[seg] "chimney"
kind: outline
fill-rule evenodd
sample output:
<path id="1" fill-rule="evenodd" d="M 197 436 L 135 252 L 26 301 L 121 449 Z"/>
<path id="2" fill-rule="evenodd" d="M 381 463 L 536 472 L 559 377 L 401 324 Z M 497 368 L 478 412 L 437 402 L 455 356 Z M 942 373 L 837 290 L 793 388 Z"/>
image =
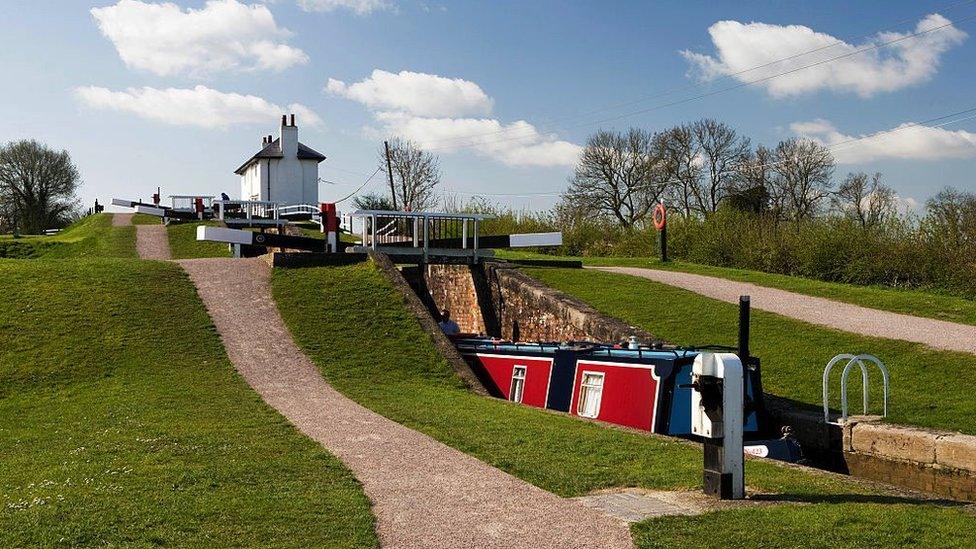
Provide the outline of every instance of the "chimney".
<path id="1" fill-rule="evenodd" d="M 293 127 L 296 127 L 295 114 L 291 114 L 290 120 L 291 124 L 289 124 Z"/>
<path id="2" fill-rule="evenodd" d="M 286 158 L 293 158 L 297 157 L 298 147 L 297 127 L 293 125 L 288 125 L 286 116 L 283 116 L 280 131 L 280 136 L 279 149 Z"/>

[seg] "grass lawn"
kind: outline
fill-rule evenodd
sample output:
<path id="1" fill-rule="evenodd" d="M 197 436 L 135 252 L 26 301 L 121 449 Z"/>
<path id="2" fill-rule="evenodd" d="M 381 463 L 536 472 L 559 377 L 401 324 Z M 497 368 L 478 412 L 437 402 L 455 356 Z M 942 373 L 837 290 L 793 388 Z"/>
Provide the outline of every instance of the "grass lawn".
<path id="1" fill-rule="evenodd" d="M 49 236 L 31 236 L 19 239 L 6 238 L 0 239 L 0 258 L 29 259 L 54 259 L 88 257 L 106 257 L 133 258 L 137 257 L 135 246 L 135 227 L 113 227 L 111 214 L 100 213 L 83 218 L 55 235 Z"/>
<path id="2" fill-rule="evenodd" d="M 215 226 L 219 223 L 213 221 L 196 222 L 172 224 L 167 227 L 167 231 L 172 257 L 176 259 L 202 258 L 209 257 L 230 257 L 231 253 L 227 244 L 209 241 L 196 241 L 196 235 L 197 227 L 201 225 Z"/>
<path id="3" fill-rule="evenodd" d="M 472 394 L 465 389 L 402 302 L 402 298 L 370 263 L 350 266 L 287 270 L 276 269 L 273 276 L 273 294 L 294 338 L 337 389 L 383 415 L 433 437 L 538 486 L 564 496 L 580 495 L 599 488 L 634 486 L 658 489 L 700 488 L 702 461 L 700 449 L 667 438 L 649 436 Z M 750 460 L 747 464 L 747 484 L 758 489 L 784 494 L 812 505 L 782 508 L 791 521 L 781 522 L 769 517 L 767 508 L 751 508 L 731 517 L 727 512 L 709 514 L 699 519 L 706 537 L 695 544 L 738 545 L 738 540 L 726 534 L 735 520 L 743 530 L 764 519 L 769 525 L 767 546 L 778 538 L 796 540 L 795 545 L 822 545 L 819 539 L 805 536 L 833 519 L 840 507 L 857 543 L 868 545 L 878 534 L 869 528 L 884 522 L 894 510 L 934 526 L 927 539 L 950 539 L 974 520 L 970 514 L 931 505 L 904 504 L 893 506 L 894 500 L 873 492 L 865 485 L 834 476 L 814 474 L 768 462 Z M 681 527 L 670 518 L 634 526 L 641 546 L 665 541 L 679 543 Z M 675 532 L 665 537 L 645 536 L 646 529 L 664 526 Z M 799 524 L 807 528 L 794 537 L 783 537 Z"/>
<path id="4" fill-rule="evenodd" d="M 884 361 L 891 373 L 890 420 L 897 423 L 952 430 L 976 434 L 976 408 L 971 389 L 976 386 L 976 357 L 963 353 L 936 351 L 919 344 L 861 336 L 808 324 L 755 309 L 752 313 L 752 351 L 762 359 L 764 388 L 767 392 L 821 407 L 823 367 L 833 355 L 844 352 L 874 354 Z M 525 271 L 551 286 L 584 300 L 603 312 L 644 328 L 659 337 L 681 345 L 721 344 L 736 345 L 737 306 L 700 296 L 694 293 L 637 277 L 587 270 L 534 268 Z M 853 413 L 860 413 L 858 376 L 851 376 L 850 393 Z M 880 407 L 880 375 L 875 372 L 872 394 L 877 411 Z M 839 374 L 835 374 L 832 404 L 839 405 Z"/>
<path id="5" fill-rule="evenodd" d="M 232 368 L 195 289 L 179 267 L 170 263 L 111 259 L 80 259 L 71 261 L 0 260 L 4 292 L 0 293 L 0 450 L 0 546 L 281 546 L 373 547 L 377 546 L 369 504 L 356 480 L 336 459 L 305 437 L 261 401 Z"/>
<path id="6" fill-rule="evenodd" d="M 790 291 L 801 294 L 832 299 L 839 301 L 877 309 L 961 323 L 976 325 L 976 301 L 963 298 L 918 290 L 898 289 L 875 286 L 865 286 L 828 282 L 805 278 L 740 269 L 707 266 L 678 261 L 662 262 L 655 258 L 615 257 L 563 257 L 520 251 L 500 250 L 496 254 L 502 258 L 560 259 L 582 260 L 585 265 L 643 267 L 692 273 L 751 283 Z"/>
<path id="7" fill-rule="evenodd" d="M 140 213 L 135 213 L 132 218 L 132 223 L 136 225 L 158 225 L 162 223 L 162 219 L 156 216 Z"/>

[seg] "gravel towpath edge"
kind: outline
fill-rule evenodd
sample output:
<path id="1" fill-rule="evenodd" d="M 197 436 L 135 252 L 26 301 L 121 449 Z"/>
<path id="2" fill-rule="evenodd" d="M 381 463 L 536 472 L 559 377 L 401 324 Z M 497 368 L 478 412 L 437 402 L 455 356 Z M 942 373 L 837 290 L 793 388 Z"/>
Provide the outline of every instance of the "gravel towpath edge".
<path id="1" fill-rule="evenodd" d="M 137 225 L 136 246 L 138 254 L 141 259 L 156 260 L 167 260 L 171 259 L 171 252 L 169 244 L 167 230 L 164 225 Z"/>
<path id="2" fill-rule="evenodd" d="M 334 390 L 293 341 L 270 294 L 270 267 L 261 259 L 220 259 L 179 260 L 189 275 L 212 318 L 234 366 L 267 403 L 278 410 L 300 430 L 340 458 L 359 480 L 373 505 L 379 539 L 383 547 L 475 547 L 598 548 L 632 547 L 628 525 L 576 502 L 556 496 L 367 409 Z"/>
<path id="3" fill-rule="evenodd" d="M 632 267 L 586 267 L 592 269 L 639 277 L 685 289 L 707 297 L 736 304 L 740 295 L 750 295 L 752 308 L 774 313 L 813 324 L 862 335 L 920 343 L 935 349 L 976 354 L 976 326 L 967 325 L 879 310 L 757 285 L 697 274 Z"/>

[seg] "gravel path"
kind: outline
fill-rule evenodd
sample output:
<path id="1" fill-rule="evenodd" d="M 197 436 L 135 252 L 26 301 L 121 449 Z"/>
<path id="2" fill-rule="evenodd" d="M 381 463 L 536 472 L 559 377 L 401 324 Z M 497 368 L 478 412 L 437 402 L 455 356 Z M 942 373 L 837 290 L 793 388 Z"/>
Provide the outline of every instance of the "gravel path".
<path id="1" fill-rule="evenodd" d="M 818 325 L 864 335 L 920 343 L 936 349 L 965 352 L 976 354 L 976 326 L 966 325 L 878 310 L 832 300 L 804 295 L 773 288 L 766 287 L 709 276 L 644 268 L 622 267 L 587 267 L 599 270 L 636 276 L 692 291 L 707 297 L 736 304 L 740 295 L 750 295 L 752 307 Z"/>
<path id="2" fill-rule="evenodd" d="M 171 259 L 171 253 L 168 240 L 167 228 L 163 225 L 136 225 L 137 235 L 136 246 L 138 254 L 141 259 L 160 260 L 167 260 Z"/>
<path id="3" fill-rule="evenodd" d="M 129 213 L 113 213 L 112 216 L 112 226 L 115 227 L 128 226 L 132 225 L 132 219 L 135 214 Z"/>
<path id="4" fill-rule="evenodd" d="M 292 340 L 270 296 L 270 267 L 260 259 L 198 259 L 178 262 L 190 275 L 221 336 L 231 361 L 251 386 L 302 431 L 339 457 L 355 473 L 373 504 L 380 541 L 384 547 L 472 547 L 595 548 L 630 547 L 632 543 L 628 525 L 572 500 L 560 498 L 362 407 L 334 390 Z"/>

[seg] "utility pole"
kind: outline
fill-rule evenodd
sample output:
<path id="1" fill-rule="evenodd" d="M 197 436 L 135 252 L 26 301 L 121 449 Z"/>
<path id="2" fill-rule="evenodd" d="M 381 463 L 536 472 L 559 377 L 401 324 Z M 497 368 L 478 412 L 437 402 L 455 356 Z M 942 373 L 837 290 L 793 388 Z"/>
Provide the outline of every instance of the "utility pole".
<path id="1" fill-rule="evenodd" d="M 390 149 L 388 141 L 384 141 L 386 160 L 388 170 L 389 184 L 390 184 L 392 201 L 393 209 L 397 210 L 396 196 L 391 165 Z"/>

